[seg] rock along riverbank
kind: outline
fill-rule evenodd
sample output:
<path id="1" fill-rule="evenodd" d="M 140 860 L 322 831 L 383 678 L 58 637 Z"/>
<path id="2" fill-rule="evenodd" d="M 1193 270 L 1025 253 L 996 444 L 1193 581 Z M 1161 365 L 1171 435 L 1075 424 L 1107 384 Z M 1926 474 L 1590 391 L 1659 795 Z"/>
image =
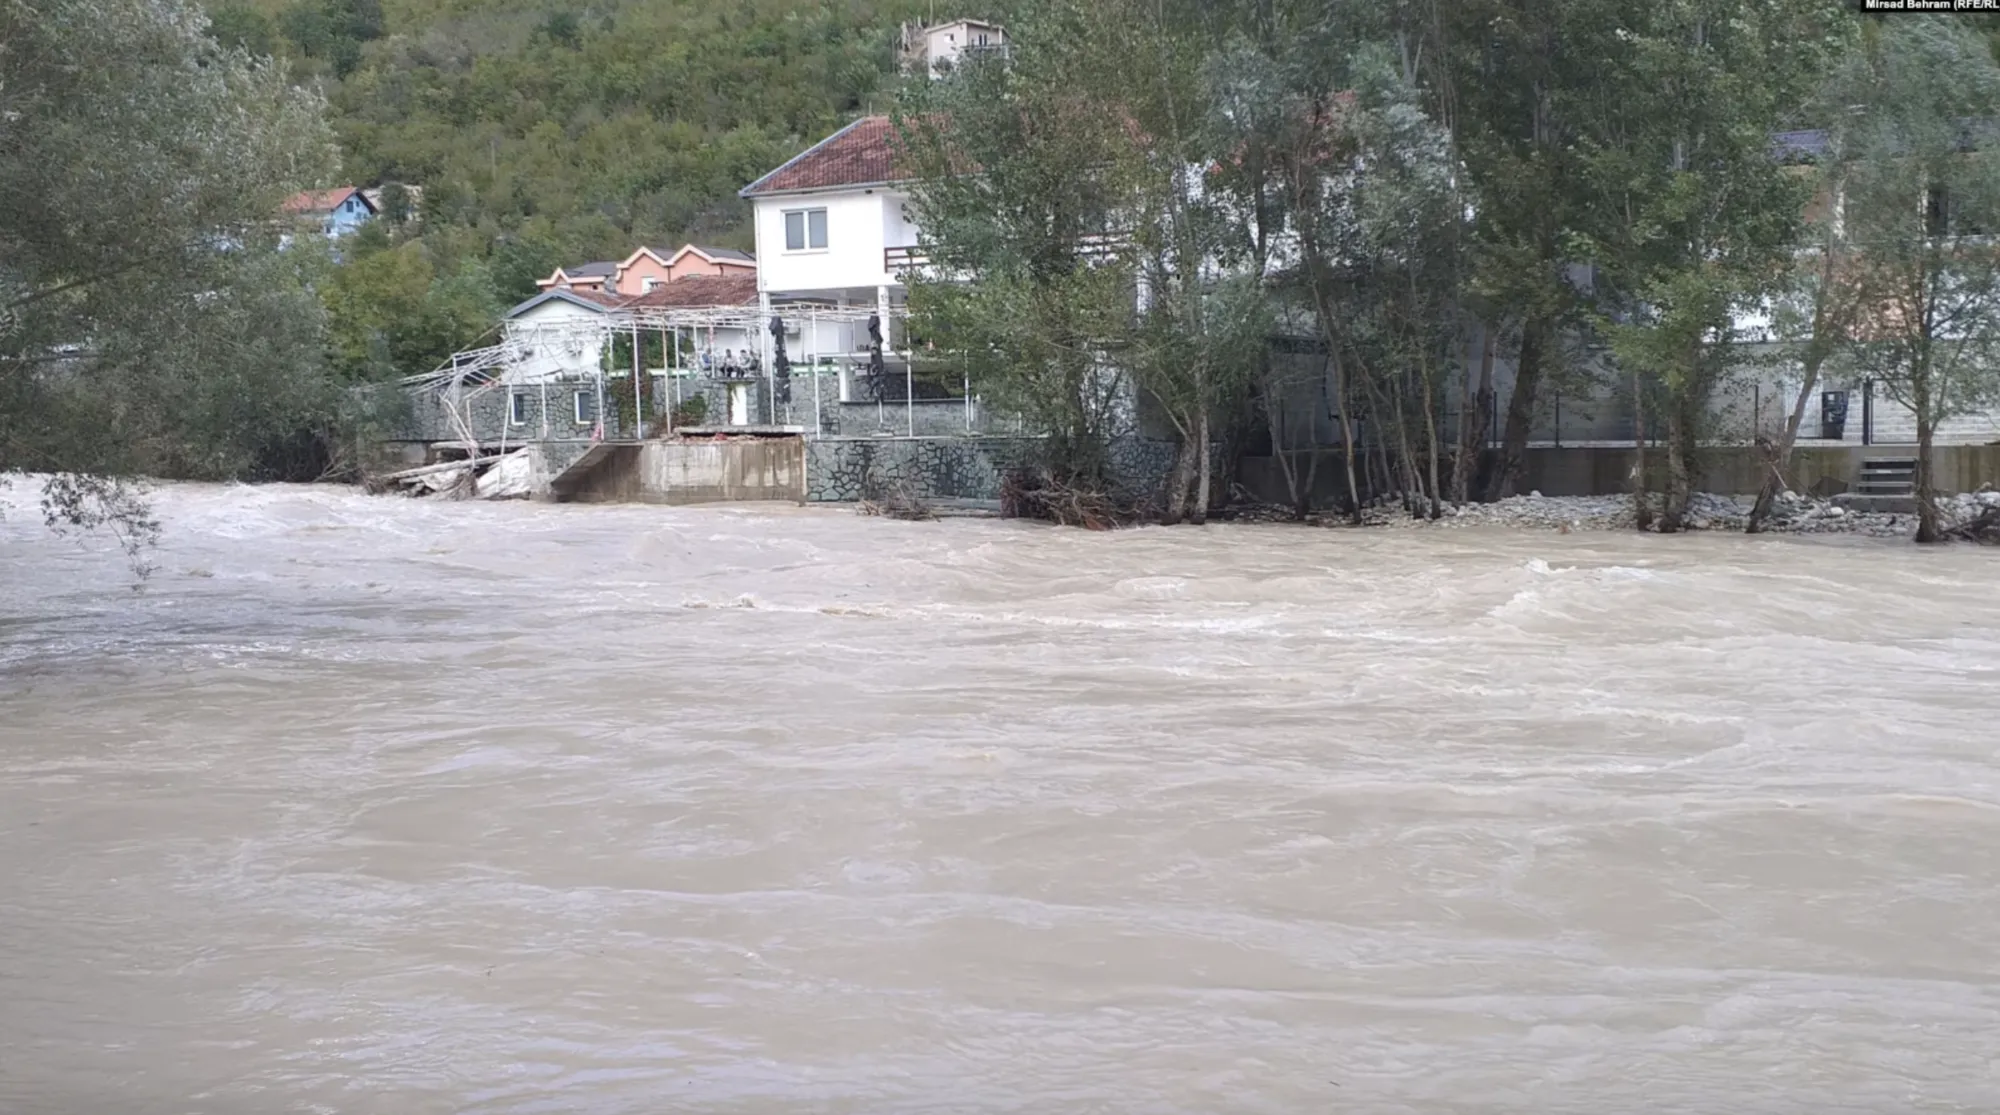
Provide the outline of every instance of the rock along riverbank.
<path id="1" fill-rule="evenodd" d="M 1412 518 L 1393 500 L 1370 507 L 1363 517 L 1367 525 L 1414 529 L 1489 527 L 1558 531 L 1628 531 L 1635 528 L 1635 510 L 1629 495 L 1548 497 L 1533 493 L 1495 502 L 1445 506 L 1439 520 Z M 1915 532 L 1915 515 L 1857 511 L 1788 491 L 1779 495 L 1764 528 L 1771 533 L 1806 534 L 1845 534 L 1887 538 L 1908 538 Z M 1688 526 L 1691 530 L 1742 531 L 1754 501 L 1752 497 L 1699 493 L 1692 499 Z M 1972 519 L 1988 507 L 2000 507 L 2000 492 L 1982 492 L 1945 497 L 1940 506 L 1947 524 Z M 1321 514 L 1308 521 L 1327 526 L 1348 526 L 1345 517 Z M 1283 518 L 1282 509 L 1272 509 L 1271 513 L 1247 515 L 1243 518 Z"/>

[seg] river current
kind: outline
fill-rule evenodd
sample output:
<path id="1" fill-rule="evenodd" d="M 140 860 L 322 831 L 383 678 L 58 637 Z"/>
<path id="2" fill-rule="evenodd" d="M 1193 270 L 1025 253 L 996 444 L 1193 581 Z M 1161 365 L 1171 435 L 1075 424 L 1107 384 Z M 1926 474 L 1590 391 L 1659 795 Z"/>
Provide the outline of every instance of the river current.
<path id="1" fill-rule="evenodd" d="M 50 538 L 18 487 L 0 524 L 0 1113 L 39 1113 L 1299 1112 L 1521 1113 L 1994 1111 L 2000 1104 L 2000 567 L 1992 553 L 1872 541 L 1248 527 L 1085 533 L 1003 521 L 888 522 L 837 509 L 598 507 L 408 502 L 336 489 L 172 486 L 155 494 L 166 536 L 144 588 L 103 541 Z"/>

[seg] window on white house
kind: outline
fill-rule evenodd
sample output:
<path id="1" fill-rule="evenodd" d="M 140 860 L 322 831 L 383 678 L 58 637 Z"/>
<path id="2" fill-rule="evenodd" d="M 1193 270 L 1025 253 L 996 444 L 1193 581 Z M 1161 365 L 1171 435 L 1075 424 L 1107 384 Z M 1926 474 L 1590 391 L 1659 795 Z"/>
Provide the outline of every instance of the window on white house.
<path id="1" fill-rule="evenodd" d="M 595 399 L 589 391 L 577 391 L 573 397 L 574 418 L 577 425 L 587 425 L 593 422 L 596 414 Z"/>
<path id="2" fill-rule="evenodd" d="M 515 392 L 510 395 L 509 414 L 509 424 L 519 426 L 527 424 L 530 398 L 526 392 Z"/>
<path id="3" fill-rule="evenodd" d="M 825 250 L 828 245 L 827 209 L 818 209 L 789 211 L 784 214 L 786 235 L 786 250 L 791 251 Z"/>

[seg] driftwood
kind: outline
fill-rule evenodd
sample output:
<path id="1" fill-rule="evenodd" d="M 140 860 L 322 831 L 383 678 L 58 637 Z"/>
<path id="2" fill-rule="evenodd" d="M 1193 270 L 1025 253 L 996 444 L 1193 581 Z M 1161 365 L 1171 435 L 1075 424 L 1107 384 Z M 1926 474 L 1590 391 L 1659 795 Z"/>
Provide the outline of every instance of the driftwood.
<path id="1" fill-rule="evenodd" d="M 511 455 L 488 454 L 475 457 L 451 460 L 364 478 L 365 489 L 373 495 L 399 491 L 413 496 L 432 492 L 446 499 L 470 498 L 476 494 L 478 480 L 481 475 Z"/>
<path id="2" fill-rule="evenodd" d="M 498 459 L 497 455 L 472 459 L 458 459 L 399 471 L 379 476 L 376 480 L 383 483 L 398 483 L 431 475 L 471 467 L 476 465 L 489 463 Z"/>
<path id="3" fill-rule="evenodd" d="M 905 481 L 897 484 L 879 499 L 863 499 L 858 508 L 863 515 L 884 517 L 907 521 L 932 521 L 938 518 L 936 511 L 916 492 L 913 486 Z"/>
<path id="4" fill-rule="evenodd" d="M 1137 520 L 1140 516 L 1136 509 L 1122 506 L 1108 493 L 1081 488 L 1045 477 L 1018 471 L 1007 474 L 1002 483 L 1001 500 L 1003 517 L 1036 519 L 1092 530 L 1110 530 Z"/>
<path id="5" fill-rule="evenodd" d="M 2000 545 L 2000 507 L 1988 506 L 1978 515 L 1944 529 L 1941 536 L 1952 540 L 1976 542 L 1989 545 Z"/>

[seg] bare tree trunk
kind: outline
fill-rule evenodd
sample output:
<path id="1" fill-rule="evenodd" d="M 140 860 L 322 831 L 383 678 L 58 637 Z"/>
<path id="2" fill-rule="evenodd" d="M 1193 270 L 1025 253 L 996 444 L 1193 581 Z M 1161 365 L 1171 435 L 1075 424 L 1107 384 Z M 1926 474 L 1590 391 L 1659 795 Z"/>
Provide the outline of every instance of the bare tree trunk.
<path id="1" fill-rule="evenodd" d="M 1287 455 L 1281 414 L 1267 377 L 1263 390 L 1266 424 L 1271 444 L 1271 452 L 1284 479 L 1291 504 L 1296 508 L 1303 505 L 1297 468 Z M 1317 454 L 1316 450 L 1313 455 L 1316 463 Z"/>
<path id="2" fill-rule="evenodd" d="M 1434 521 L 1442 517 L 1442 489 L 1440 477 L 1440 459 L 1439 432 L 1434 395 L 1435 384 L 1428 374 L 1424 379 L 1423 404 L 1428 446 L 1429 518 Z"/>
<path id="3" fill-rule="evenodd" d="M 1341 361 L 1336 350 L 1330 357 L 1330 366 L 1334 376 L 1336 397 L 1338 403 L 1347 487 L 1349 496 L 1349 518 L 1357 526 L 1362 520 L 1362 511 L 1355 469 L 1355 441 L 1350 411 L 1350 391 Z"/>
<path id="4" fill-rule="evenodd" d="M 1205 525 L 1210 501 L 1211 476 L 1210 415 L 1205 407 L 1197 419 L 1198 443 L 1198 478 L 1195 497 L 1192 505 L 1190 519 L 1196 525 Z"/>
<path id="5" fill-rule="evenodd" d="M 1185 519 L 1187 513 L 1188 495 L 1193 467 L 1193 448 L 1190 438 L 1184 431 L 1177 452 L 1175 465 L 1169 484 L 1167 504 L 1161 520 L 1164 525 L 1177 525 Z"/>
<path id="6" fill-rule="evenodd" d="M 1765 450 L 1767 473 L 1746 522 L 1746 533 L 1760 533 L 1780 489 L 1788 486 L 1792 455 L 1808 402 L 1818 383 L 1823 354 L 1815 352 L 1816 345 L 1808 348 L 1804 363 L 1801 387 L 1778 442 Z"/>
<path id="7" fill-rule="evenodd" d="M 1525 469 L 1525 454 L 1533 420 L 1537 395 L 1545 367 L 1545 351 L 1553 323 L 1546 315 L 1538 313 L 1524 323 L 1514 386 L 1509 403 L 1499 460 L 1487 489 L 1488 502 L 1515 495 Z"/>
<path id="8" fill-rule="evenodd" d="M 1635 425 L 1635 454 L 1636 462 L 1632 478 L 1636 530 L 1645 531 L 1651 528 L 1653 515 L 1648 494 L 1648 464 L 1646 426 L 1643 386 L 1638 371 L 1632 373 Z"/>
<path id="9" fill-rule="evenodd" d="M 1915 496 L 1917 505 L 1918 525 L 1915 541 L 1927 544 L 1942 541 L 1936 498 L 1934 471 L 1934 425 L 1929 368 L 1912 375 L 1912 396 L 1915 406 L 1918 441 L 1918 450 L 1915 473 Z"/>
<path id="10" fill-rule="evenodd" d="M 1385 489 L 1389 486 L 1397 483 L 1395 472 L 1392 466 L 1386 439 L 1378 434 L 1375 447 L 1381 486 Z M 1398 491 L 1397 496 L 1401 497 L 1402 493 Z M 1371 494 L 1375 491 L 1371 487 Z"/>
<path id="11" fill-rule="evenodd" d="M 1817 388 L 1824 362 L 1840 340 L 1844 340 L 1853 305 L 1843 285 L 1846 281 L 1843 271 L 1840 233 L 1829 224 L 1826 243 L 1821 248 L 1811 334 L 1802 353 L 1802 383 L 1779 440 L 1766 454 L 1767 473 L 1746 523 L 1746 533 L 1760 533 L 1779 491 L 1788 486 L 1795 446 L 1809 400 Z"/>
<path id="12" fill-rule="evenodd" d="M 1482 327 L 1482 348 L 1479 384 L 1476 394 L 1470 391 L 1470 382 L 1468 378 L 1467 404 L 1461 413 L 1456 459 L 1454 463 L 1451 498 L 1456 503 L 1464 503 L 1469 499 L 1472 485 L 1476 477 L 1493 391 L 1492 383 L 1495 337 L 1490 329 Z"/>
<path id="13" fill-rule="evenodd" d="M 1308 451 L 1308 462 L 1306 474 L 1301 477 L 1285 446 L 1283 426 L 1277 405 L 1267 381 L 1264 393 L 1266 420 L 1271 439 L 1272 453 L 1284 478 L 1294 521 L 1303 521 L 1309 513 L 1313 489 L 1321 457 L 1316 440 Z"/>
<path id="14" fill-rule="evenodd" d="M 1293 515 L 1295 521 L 1303 521 L 1310 512 L 1312 495 L 1322 455 L 1316 445 L 1310 452 L 1307 470 L 1302 485 L 1295 495 Z"/>
<path id="15" fill-rule="evenodd" d="M 1399 463 L 1403 478 L 1402 484 L 1404 509 L 1413 519 L 1424 515 L 1427 497 L 1423 473 L 1420 467 L 1416 447 L 1411 435 L 1410 424 L 1400 402 L 1397 407 L 1398 415 L 1400 457 Z"/>
<path id="16" fill-rule="evenodd" d="M 1414 446 L 1411 439 L 1410 422 L 1405 412 L 1404 391 L 1396 390 L 1394 412 L 1396 417 L 1402 469 L 1404 476 L 1403 488 L 1405 513 L 1418 518 L 1425 496 L 1422 473 L 1419 467 Z"/>
<path id="17" fill-rule="evenodd" d="M 1691 427 L 1685 416 L 1685 406 L 1677 402 L 1668 408 L 1668 471 L 1666 499 L 1659 526 L 1660 533 L 1675 533 L 1683 530 L 1690 497 L 1689 460 L 1688 443 Z"/>

